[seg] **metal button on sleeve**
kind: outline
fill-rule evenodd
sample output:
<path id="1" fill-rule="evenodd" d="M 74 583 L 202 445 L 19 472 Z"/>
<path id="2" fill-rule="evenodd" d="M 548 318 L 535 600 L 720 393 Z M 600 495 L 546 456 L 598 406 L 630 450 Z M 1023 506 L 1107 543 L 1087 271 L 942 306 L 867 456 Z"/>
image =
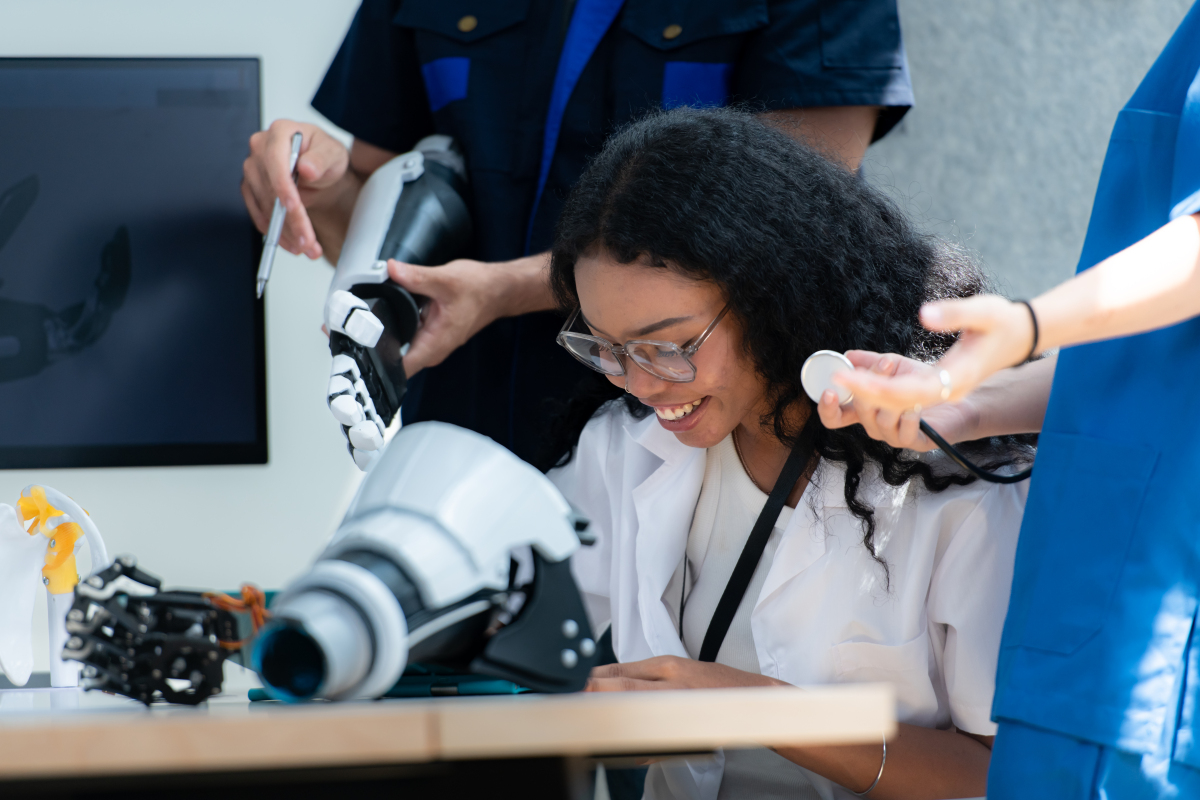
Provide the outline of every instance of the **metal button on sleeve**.
<path id="1" fill-rule="evenodd" d="M 663 31 L 663 39 L 672 40 L 681 35 L 683 28 L 677 24 L 669 24 Z"/>
<path id="2" fill-rule="evenodd" d="M 464 33 L 468 33 L 476 29 L 478 22 L 477 18 L 473 15 L 465 15 L 457 22 L 457 29 Z"/>
<path id="3" fill-rule="evenodd" d="M 595 654 L 596 649 L 595 642 L 589 638 L 584 638 L 579 645 L 579 650 L 582 655 L 589 658 Z"/>
<path id="4" fill-rule="evenodd" d="M 576 621 L 572 619 L 565 619 L 562 625 L 562 635 L 568 639 L 574 639 L 579 633 L 579 627 Z"/>
<path id="5" fill-rule="evenodd" d="M 572 649 L 564 649 L 561 653 L 561 662 L 564 667 L 568 669 L 574 668 L 578 662 L 578 654 Z"/>

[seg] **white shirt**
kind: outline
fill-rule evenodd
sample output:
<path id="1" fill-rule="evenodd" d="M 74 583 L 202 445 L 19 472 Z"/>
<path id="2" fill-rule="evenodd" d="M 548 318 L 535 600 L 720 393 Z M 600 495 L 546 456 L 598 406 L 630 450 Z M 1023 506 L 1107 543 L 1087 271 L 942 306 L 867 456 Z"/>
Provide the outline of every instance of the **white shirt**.
<path id="1" fill-rule="evenodd" d="M 750 478 L 737 451 L 732 435 L 706 451 L 704 478 L 688 538 L 685 557 L 676 570 L 662 598 L 681 632 L 683 643 L 690 657 L 697 660 L 709 625 L 747 541 L 768 497 Z M 718 800 L 808 800 L 820 797 L 812 783 L 821 779 L 770 749 L 726 751 Z M 760 672 L 750 621 L 755 601 L 770 570 L 779 541 L 794 511 L 786 505 L 780 512 L 759 561 L 718 652 L 716 662 L 755 674 Z M 652 764 L 646 780 L 645 800 L 665 800 L 674 796 L 662 765 Z M 682 599 L 684 608 L 682 627 L 678 615 Z"/>
<path id="2" fill-rule="evenodd" d="M 662 597 L 678 630 L 680 601 L 684 600 L 682 640 L 690 658 L 698 659 L 708 627 L 753 527 L 768 497 L 756 486 L 745 470 L 730 436 L 706 451 L 704 479 L 688 536 L 685 558 L 677 567 Z M 781 511 L 715 661 L 749 672 L 760 672 L 750 624 L 751 613 L 769 570 L 783 530 L 789 521 L 793 510 L 785 506 Z"/>
<path id="3" fill-rule="evenodd" d="M 859 496 L 875 508 L 875 545 L 890 566 L 890 587 L 885 586 L 883 570 L 862 544 L 862 522 L 850 513 L 843 495 L 844 471 L 838 463 L 822 462 L 786 526 L 749 617 L 760 673 L 797 685 L 885 680 L 896 685 L 899 721 L 930 727 L 949 727 L 988 736 L 995 732 L 990 713 L 997 657 L 1027 485 L 970 484 L 933 494 L 916 485 L 888 486 L 871 469 L 863 476 Z M 615 653 L 622 663 L 662 655 L 689 656 L 662 595 L 684 555 L 705 472 L 705 450 L 686 447 L 651 416 L 636 422 L 615 402 L 588 422 L 571 463 L 549 474 L 567 498 L 591 519 L 597 545 L 579 550 L 571 566 L 587 603 L 594 630 L 602 630 L 611 620 Z M 693 760 L 666 772 L 674 796 L 715 800 L 720 790 L 723 756 L 711 761 Z M 851 798 L 850 794 L 826 781 L 816 789 L 823 798 Z"/>

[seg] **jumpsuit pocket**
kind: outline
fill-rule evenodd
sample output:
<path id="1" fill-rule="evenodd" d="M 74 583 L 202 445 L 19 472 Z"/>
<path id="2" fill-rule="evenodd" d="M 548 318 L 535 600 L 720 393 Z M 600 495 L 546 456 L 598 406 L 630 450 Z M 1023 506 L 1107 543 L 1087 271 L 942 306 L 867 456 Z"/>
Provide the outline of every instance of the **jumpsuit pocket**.
<path id="1" fill-rule="evenodd" d="M 902 69 L 904 59 L 896 0 L 819 0 L 819 17 L 822 66 L 829 69 Z"/>
<path id="2" fill-rule="evenodd" d="M 839 683 L 879 682 L 892 684 L 896 692 L 898 720 L 914 724 L 929 726 L 935 725 L 938 706 L 937 698 L 930 675 L 931 642 L 927 631 L 917 637 L 901 644 L 891 645 L 865 641 L 848 641 L 833 646 L 833 660 Z"/>
<path id="3" fill-rule="evenodd" d="M 627 5 L 621 20 L 621 29 L 649 47 L 650 60 L 662 69 L 661 106 L 666 109 L 682 106 L 723 106 L 732 92 L 734 66 L 748 33 L 768 24 L 768 10 L 765 0 L 735 0 L 731 2 L 714 2 L 710 0 L 658 0 Z"/>
<path id="4" fill-rule="evenodd" d="M 520 87 L 524 84 L 530 32 L 526 23 L 531 0 L 406 0 L 391 20 L 395 27 L 411 30 L 430 108 L 439 132 L 453 135 L 467 151 L 470 170 L 511 171 L 519 130 Z"/>
<path id="5" fill-rule="evenodd" d="M 471 44 L 525 20 L 531 0 L 439 0 L 427 2 L 404 2 L 392 21 L 398 26 L 428 31 L 464 44 Z"/>
<path id="6" fill-rule="evenodd" d="M 1034 566 L 1028 590 L 1027 617 L 1020 639 L 1022 646 L 1068 655 L 1074 652 L 1101 629 L 1121 579 L 1125 560 L 1136 529 L 1144 497 L 1159 454 L 1151 448 L 1075 435 L 1043 433 L 1039 441 L 1039 450 L 1017 556 L 1018 572 L 1023 562 Z M 1019 574 L 1013 593 L 1021 589 Z"/>
<path id="7" fill-rule="evenodd" d="M 730 2 L 715 2 L 711 0 L 652 0 L 648 2 L 631 3 L 626 6 L 621 21 L 621 28 L 657 50 L 667 51 L 678 50 L 705 39 L 743 34 L 768 24 L 768 12 L 766 0 L 734 0 Z"/>

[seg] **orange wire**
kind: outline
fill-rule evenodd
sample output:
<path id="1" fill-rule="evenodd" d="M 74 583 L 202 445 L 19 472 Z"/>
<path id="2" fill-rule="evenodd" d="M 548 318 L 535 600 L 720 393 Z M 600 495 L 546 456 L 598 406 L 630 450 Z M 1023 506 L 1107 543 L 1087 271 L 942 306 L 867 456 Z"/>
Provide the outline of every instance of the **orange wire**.
<path id="1" fill-rule="evenodd" d="M 266 607 L 265 593 L 260 589 L 252 584 L 246 583 L 241 586 L 241 599 L 219 592 L 206 592 L 201 595 L 218 609 L 235 613 L 249 613 L 255 635 L 271 616 Z M 249 639 L 231 642 L 225 641 L 219 642 L 223 648 L 236 650 L 245 645 Z"/>

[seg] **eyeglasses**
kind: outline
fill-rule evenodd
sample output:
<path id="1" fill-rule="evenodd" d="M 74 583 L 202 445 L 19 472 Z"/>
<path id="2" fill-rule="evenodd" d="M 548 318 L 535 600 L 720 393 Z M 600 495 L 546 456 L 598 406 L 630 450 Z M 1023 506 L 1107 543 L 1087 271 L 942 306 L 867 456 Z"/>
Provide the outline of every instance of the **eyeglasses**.
<path id="1" fill-rule="evenodd" d="M 696 339 L 681 347 L 675 343 L 652 340 L 630 340 L 621 345 L 615 345 L 602 338 L 569 330 L 582 312 L 577 307 L 557 335 L 557 342 L 579 361 L 594 370 L 607 375 L 615 376 L 627 374 L 622 357 L 626 356 L 646 372 L 660 379 L 672 382 L 692 382 L 696 376 L 696 369 L 691 359 L 729 310 L 728 304 Z"/>

